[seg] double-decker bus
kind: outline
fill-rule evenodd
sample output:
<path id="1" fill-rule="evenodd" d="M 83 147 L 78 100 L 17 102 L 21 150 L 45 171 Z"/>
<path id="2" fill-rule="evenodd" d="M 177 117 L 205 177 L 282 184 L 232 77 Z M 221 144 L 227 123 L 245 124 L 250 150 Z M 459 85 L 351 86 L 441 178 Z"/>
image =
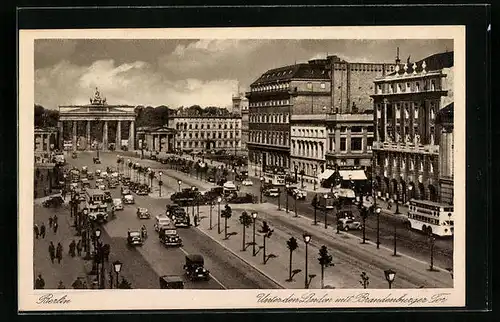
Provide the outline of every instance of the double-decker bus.
<path id="1" fill-rule="evenodd" d="M 86 192 L 86 207 L 88 210 L 88 215 L 91 220 L 107 222 L 108 218 L 108 214 L 110 213 L 110 207 L 106 201 L 106 196 L 103 190 L 97 189 L 86 189 L 85 194 Z"/>
<path id="2" fill-rule="evenodd" d="M 420 230 L 426 234 L 431 234 L 439 236 L 452 236 L 454 231 L 453 206 L 441 204 L 436 202 L 421 200 L 411 199 L 409 203 L 408 219 L 409 221 L 409 228 L 417 230 Z"/>
<path id="3" fill-rule="evenodd" d="M 284 169 L 280 167 L 266 167 L 263 174 L 264 181 L 275 186 L 284 186 L 286 182 L 285 177 L 286 177 L 286 173 Z"/>

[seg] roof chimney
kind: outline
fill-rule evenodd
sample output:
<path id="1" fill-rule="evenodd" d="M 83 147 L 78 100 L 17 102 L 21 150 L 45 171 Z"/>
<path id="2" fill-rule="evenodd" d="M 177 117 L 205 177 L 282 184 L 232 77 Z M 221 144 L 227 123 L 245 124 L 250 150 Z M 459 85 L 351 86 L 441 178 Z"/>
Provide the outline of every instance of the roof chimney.
<path id="1" fill-rule="evenodd" d="M 400 65 L 398 64 L 400 64 L 399 51 L 399 47 L 397 47 L 397 52 L 396 61 L 395 59 L 396 64 Z"/>

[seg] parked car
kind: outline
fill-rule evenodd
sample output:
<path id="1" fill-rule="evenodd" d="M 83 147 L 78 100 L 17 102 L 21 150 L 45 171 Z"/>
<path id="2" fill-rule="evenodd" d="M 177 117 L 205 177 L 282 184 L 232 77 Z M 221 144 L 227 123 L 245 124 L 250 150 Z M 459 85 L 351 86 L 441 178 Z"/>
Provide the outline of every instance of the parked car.
<path id="1" fill-rule="evenodd" d="M 265 196 L 272 197 L 278 197 L 280 193 L 278 188 L 268 188 L 270 189 L 265 189 L 263 193 Z"/>
<path id="2" fill-rule="evenodd" d="M 125 195 L 122 198 L 124 204 L 134 204 L 135 202 L 133 195 L 129 194 Z"/>
<path id="3" fill-rule="evenodd" d="M 150 219 L 151 216 L 148 209 L 146 208 L 139 207 L 137 210 L 137 217 L 140 219 Z"/>
<path id="4" fill-rule="evenodd" d="M 51 197 L 43 202 L 43 206 L 46 207 L 50 208 L 53 207 L 60 207 L 63 203 L 64 205 L 64 199 L 61 197 L 63 196 L 51 196 Z"/>
<path id="5" fill-rule="evenodd" d="M 114 198 L 116 199 L 113 199 L 113 204 L 114 210 L 123 210 L 124 208 L 123 204 L 122 199 L 118 198 Z"/>
<path id="6" fill-rule="evenodd" d="M 208 270 L 204 266 L 204 259 L 202 255 L 190 254 L 185 257 L 185 263 L 184 267 L 185 273 L 188 278 L 193 281 L 201 279 L 205 280 L 209 280 L 210 274 Z"/>
<path id="7" fill-rule="evenodd" d="M 305 191 L 298 188 L 295 188 L 288 191 L 290 192 L 289 194 L 295 198 L 293 199 L 302 200 L 306 199 L 307 193 Z"/>
<path id="8" fill-rule="evenodd" d="M 230 203 L 236 204 L 249 203 L 253 203 L 257 200 L 255 195 L 247 193 L 241 193 L 237 192 L 239 193 L 234 193 L 227 201 Z"/>
<path id="9" fill-rule="evenodd" d="M 164 275 L 159 278 L 160 288 L 163 289 L 184 289 L 184 282 L 181 276 L 171 275 Z"/>
<path id="10" fill-rule="evenodd" d="M 129 188 L 127 187 L 121 187 L 121 194 L 122 196 L 127 195 L 131 193 Z"/>
<path id="11" fill-rule="evenodd" d="M 247 178 L 248 179 L 244 179 L 241 184 L 244 186 L 253 186 L 253 181 Z"/>
<path id="12" fill-rule="evenodd" d="M 138 230 L 128 231 L 127 241 L 128 245 L 134 246 L 137 245 L 142 245 L 143 243 L 142 235 L 140 231 Z"/>
<path id="13" fill-rule="evenodd" d="M 351 218 L 342 218 L 338 220 L 337 225 L 339 226 L 339 230 L 345 230 L 343 231 L 354 230 L 358 230 L 362 229 L 362 224 L 358 221 L 356 221 Z"/>

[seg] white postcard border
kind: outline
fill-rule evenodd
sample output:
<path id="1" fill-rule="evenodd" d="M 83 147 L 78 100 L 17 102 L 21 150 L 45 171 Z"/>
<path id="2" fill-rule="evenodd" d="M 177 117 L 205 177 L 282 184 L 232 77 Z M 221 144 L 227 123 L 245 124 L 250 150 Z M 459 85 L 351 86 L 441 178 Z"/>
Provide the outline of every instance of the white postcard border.
<path id="1" fill-rule="evenodd" d="M 19 198 L 18 229 L 19 234 L 18 245 L 18 305 L 19 311 L 127 310 L 193 309 L 306 308 L 349 308 L 390 307 L 394 308 L 439 307 L 459 307 L 465 305 L 465 204 L 466 200 L 465 183 L 465 26 L 400 26 L 370 27 L 295 27 L 271 28 L 121 29 L 55 30 L 20 30 L 19 35 L 19 104 L 18 147 L 19 172 L 18 193 Z M 112 290 L 33 290 L 33 212 L 34 116 L 34 39 L 53 39 L 57 38 L 142 39 L 375 39 L 454 39 L 454 145 L 455 233 L 454 250 L 454 287 L 449 289 L 384 289 L 284 290 Z M 60 300 L 49 305 L 40 299 L 48 295 Z"/>

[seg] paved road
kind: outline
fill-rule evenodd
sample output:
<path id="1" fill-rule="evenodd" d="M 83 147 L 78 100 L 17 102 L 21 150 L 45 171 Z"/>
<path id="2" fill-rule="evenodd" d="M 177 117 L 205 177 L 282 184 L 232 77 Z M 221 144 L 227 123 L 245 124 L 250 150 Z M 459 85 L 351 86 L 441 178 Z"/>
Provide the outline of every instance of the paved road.
<path id="1" fill-rule="evenodd" d="M 405 226 L 405 220 L 400 216 L 386 214 L 382 212 L 379 218 L 380 222 L 379 236 L 381 244 L 387 247 L 393 247 L 394 233 L 394 227 L 396 227 L 397 243 L 397 251 L 406 254 L 410 255 L 422 261 L 429 261 L 430 257 L 430 246 L 425 235 L 420 232 L 412 230 L 408 230 Z M 434 246 L 434 259 L 435 265 L 445 268 L 453 267 L 453 239 L 444 237 L 446 238 L 436 238 Z M 314 208 L 310 205 L 313 194 L 309 192 L 306 200 L 301 200 L 296 202 L 296 208 L 298 213 L 309 218 L 314 218 Z M 369 216 L 366 221 L 366 239 L 375 242 L 377 238 L 377 223 L 376 216 Z M 248 192 L 260 197 L 260 182 L 255 178 L 250 178 L 253 182 L 253 186 L 241 187 L 241 192 Z M 156 169 L 167 169 L 169 166 L 148 159 L 144 159 L 139 162 Z M 329 225 L 335 222 L 335 211 L 327 213 L 327 222 Z M 278 198 L 273 198 L 263 197 L 264 202 L 268 202 L 278 206 Z M 295 210 L 295 202 L 293 198 L 289 196 L 288 205 L 290 211 Z M 322 225 L 324 222 L 324 212 L 316 211 L 317 219 Z M 280 200 L 280 204 L 283 209 L 286 207 L 286 196 L 282 194 Z M 356 207 L 353 206 L 347 209 L 353 210 L 353 214 L 359 218 L 359 213 Z M 362 231 L 355 231 L 350 232 L 358 236 L 362 236 Z M 191 176 L 195 177 L 194 170 Z M 209 165 L 210 167 L 210 161 L 206 160 Z M 145 153 L 146 158 L 149 155 Z"/>
<path id="2" fill-rule="evenodd" d="M 106 231 L 105 242 L 109 242 L 111 246 L 112 257 L 116 256 L 124 263 L 123 274 L 129 276 L 133 283 L 134 288 L 158 288 L 158 276 L 166 274 L 182 275 L 185 255 L 193 253 L 203 254 L 205 261 L 205 265 L 211 272 L 212 278 L 207 282 L 202 281 L 194 283 L 186 281 L 186 288 L 198 288 L 215 289 L 234 288 L 245 289 L 278 288 L 272 281 L 243 262 L 205 235 L 194 229 L 179 229 L 179 233 L 183 241 L 183 246 L 179 248 L 167 248 L 160 244 L 153 227 L 154 216 L 164 213 L 166 204 L 171 202 L 165 198 L 152 198 L 148 196 L 135 196 L 136 205 L 125 205 L 125 210 L 116 212 L 116 218 L 104 225 Z M 79 167 L 86 165 L 93 171 L 98 168 L 116 167 L 116 154 L 100 153 L 102 164 L 97 166 L 92 163 L 92 157 L 96 154 L 86 153 L 79 153 L 78 158 L 68 160 L 70 164 Z M 126 246 L 126 235 L 127 229 L 140 228 L 144 223 L 147 227 L 150 236 L 142 247 L 130 248 Z M 149 209 L 153 218 L 149 220 L 139 220 L 136 216 L 136 207 L 145 207 Z M 177 188 L 177 183 L 173 180 L 170 185 L 165 185 L 162 190 L 165 197 Z M 143 271 L 148 269 L 148 265 L 157 275 L 148 274 L 143 276 Z M 119 188 L 112 190 L 113 197 L 119 197 Z"/>

